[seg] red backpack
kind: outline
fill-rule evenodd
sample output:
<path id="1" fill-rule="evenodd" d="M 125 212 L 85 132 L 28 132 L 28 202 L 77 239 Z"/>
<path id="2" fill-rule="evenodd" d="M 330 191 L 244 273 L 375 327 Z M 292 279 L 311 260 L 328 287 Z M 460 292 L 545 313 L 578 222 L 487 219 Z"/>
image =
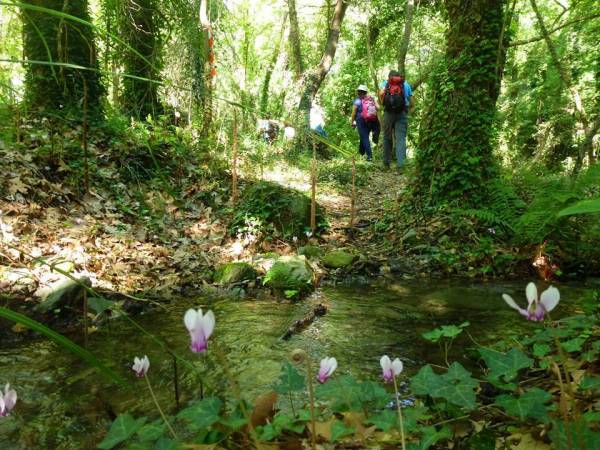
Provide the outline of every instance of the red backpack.
<path id="1" fill-rule="evenodd" d="M 378 119 L 377 112 L 377 108 L 374 99 L 370 96 L 364 96 L 361 100 L 361 116 L 364 121 L 369 122 L 377 121 Z"/>
<path id="2" fill-rule="evenodd" d="M 406 111 L 406 101 L 404 93 L 404 77 L 397 75 L 399 76 L 393 76 L 389 78 L 385 91 L 384 98 L 384 106 L 386 111 L 393 112 L 401 112 Z"/>

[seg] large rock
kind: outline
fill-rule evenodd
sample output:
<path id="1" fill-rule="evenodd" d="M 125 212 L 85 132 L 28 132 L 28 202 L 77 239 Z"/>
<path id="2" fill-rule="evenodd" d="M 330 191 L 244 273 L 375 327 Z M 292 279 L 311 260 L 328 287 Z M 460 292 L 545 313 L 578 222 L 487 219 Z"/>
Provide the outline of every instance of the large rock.
<path id="1" fill-rule="evenodd" d="M 321 257 L 323 254 L 323 250 L 319 247 L 311 244 L 298 248 L 298 253 L 299 255 L 303 255 L 310 259 L 317 258 Z"/>
<path id="2" fill-rule="evenodd" d="M 264 280 L 264 284 L 272 288 L 275 292 L 280 293 L 295 291 L 299 294 L 309 292 L 313 287 L 313 271 L 305 256 L 283 256 L 278 259 L 269 270 L 265 276 Z"/>
<path id="3" fill-rule="evenodd" d="M 342 250 L 336 250 L 328 253 L 323 257 L 322 261 L 325 267 L 336 269 L 339 268 L 343 268 L 349 266 L 358 258 L 357 256 Z"/>
<path id="4" fill-rule="evenodd" d="M 82 277 L 76 281 L 71 279 L 64 279 L 37 291 L 36 295 L 44 299 L 35 309 L 39 313 L 46 314 L 52 311 L 59 310 L 63 313 L 65 309 L 72 310 L 82 310 L 83 306 L 83 294 L 86 287 L 91 287 L 91 283 L 90 279 L 86 277 Z"/>
<path id="5" fill-rule="evenodd" d="M 214 275 L 213 279 L 216 284 L 224 286 L 245 281 L 253 281 L 257 276 L 257 272 L 250 264 L 243 262 L 232 262 L 234 263 L 229 263 L 218 266 Z"/>

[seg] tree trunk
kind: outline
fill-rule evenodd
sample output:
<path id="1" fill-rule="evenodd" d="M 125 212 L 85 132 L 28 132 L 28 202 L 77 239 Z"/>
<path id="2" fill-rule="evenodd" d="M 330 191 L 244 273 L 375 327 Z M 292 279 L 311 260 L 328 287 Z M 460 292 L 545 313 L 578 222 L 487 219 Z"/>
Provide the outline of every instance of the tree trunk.
<path id="1" fill-rule="evenodd" d="M 415 0 L 407 0 L 406 4 L 405 19 L 405 23 L 404 30 L 402 38 L 399 49 L 398 64 L 398 70 L 402 75 L 406 76 L 405 67 L 405 63 L 409 45 L 412 28 Z"/>
<path id="2" fill-rule="evenodd" d="M 301 79 L 304 70 L 301 52 L 300 38 L 300 34 L 295 0 L 287 0 L 288 6 L 288 11 L 290 23 L 289 42 L 291 50 L 296 79 Z"/>
<path id="3" fill-rule="evenodd" d="M 124 70 L 126 74 L 150 80 L 158 80 L 160 73 L 161 59 L 160 55 L 161 49 L 161 42 L 158 25 L 158 13 L 155 0 L 123 0 L 120 24 L 120 33 L 122 38 L 129 46 L 137 51 L 139 55 L 127 48 L 123 49 L 123 58 Z M 149 81 L 126 77 L 123 80 L 123 93 L 121 101 L 123 107 L 129 114 L 142 119 L 150 115 L 155 117 L 162 112 L 157 90 L 158 84 Z"/>
<path id="4" fill-rule="evenodd" d="M 416 193 L 427 196 L 432 204 L 458 203 L 465 207 L 480 207 L 486 198 L 486 187 L 498 170 L 492 153 L 493 145 L 493 125 L 502 72 L 496 77 L 498 49 L 506 49 L 507 45 L 499 45 L 506 0 L 445 0 L 448 20 L 445 56 L 432 76 L 432 96 L 429 108 L 421 122 L 419 148 L 416 159 L 417 173 Z M 504 65 L 504 55 L 500 57 L 502 70 Z"/>
<path id="5" fill-rule="evenodd" d="M 283 18 L 281 27 L 278 38 L 277 43 L 273 48 L 273 53 L 266 69 L 264 78 L 261 89 L 260 106 L 260 112 L 264 115 L 268 108 L 268 103 L 270 80 L 280 54 L 281 46 L 286 27 L 287 17 L 287 12 Z"/>
<path id="6" fill-rule="evenodd" d="M 349 3 L 344 0 L 337 0 L 333 17 L 330 26 L 325 48 L 322 57 L 318 66 L 304 75 L 302 87 L 302 94 L 299 106 L 301 110 L 309 111 L 313 101 L 322 83 L 329 71 L 333 63 L 341 30 L 341 26 Z"/>
<path id="7" fill-rule="evenodd" d="M 372 92 L 376 92 L 379 88 L 379 84 L 376 71 L 374 67 L 373 60 L 372 48 L 374 43 L 372 40 L 371 25 L 370 17 L 368 17 L 367 20 L 366 39 L 366 43 L 367 55 L 369 66 L 369 72 L 373 81 L 374 85 L 374 91 Z"/>
<path id="8" fill-rule="evenodd" d="M 36 61 L 47 61 L 84 66 L 93 70 L 81 70 L 63 67 L 34 64 L 27 65 L 26 82 L 26 99 L 30 108 L 46 111 L 50 111 L 54 114 L 71 114 L 81 118 L 81 107 L 84 89 L 84 79 L 86 80 L 88 101 L 93 106 L 88 113 L 93 116 L 101 114 L 100 99 L 103 93 L 99 78 L 94 34 L 91 28 L 68 19 L 59 18 L 48 13 L 22 8 L 24 43 L 23 51 L 25 59 Z M 54 10 L 75 16 L 89 22 L 88 1 L 60 0 L 29 0 L 29 4 Z"/>
<path id="9" fill-rule="evenodd" d="M 543 18 L 537 6 L 536 0 L 530 0 L 531 5 L 537 19 L 542 36 L 547 46 L 553 63 L 559 74 L 561 80 L 564 85 L 571 94 L 573 103 L 579 119 L 585 131 L 585 136 L 592 134 L 588 118 L 584 109 L 580 95 L 574 84 L 570 74 L 561 63 L 555 46 L 544 23 Z M 585 155 L 581 153 L 583 150 L 583 145 L 580 145 L 580 152 L 578 157 L 582 159 Z M 588 156 L 590 157 L 589 164 L 594 163 L 594 157 L 591 152 Z"/>

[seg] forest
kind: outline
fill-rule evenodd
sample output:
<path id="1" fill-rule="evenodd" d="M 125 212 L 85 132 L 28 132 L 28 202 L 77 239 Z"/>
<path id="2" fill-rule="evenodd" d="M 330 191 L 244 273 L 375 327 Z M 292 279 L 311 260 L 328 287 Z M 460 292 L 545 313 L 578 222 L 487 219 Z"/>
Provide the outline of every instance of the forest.
<path id="1" fill-rule="evenodd" d="M 600 2 L 593 0 L 0 0 L 0 449 L 201 449 L 313 450 L 344 449 L 600 450 L 600 21 Z"/>

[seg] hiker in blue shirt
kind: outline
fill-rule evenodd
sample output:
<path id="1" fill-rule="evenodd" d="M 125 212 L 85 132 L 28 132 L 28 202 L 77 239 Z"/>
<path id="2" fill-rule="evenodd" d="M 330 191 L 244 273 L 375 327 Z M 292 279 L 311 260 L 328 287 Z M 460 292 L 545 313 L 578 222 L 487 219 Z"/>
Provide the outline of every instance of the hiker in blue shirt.
<path id="1" fill-rule="evenodd" d="M 391 158 L 393 137 L 395 137 L 395 149 L 397 164 L 400 169 L 406 158 L 406 143 L 408 120 L 408 114 L 414 110 L 414 99 L 410 84 L 404 80 L 404 76 L 397 71 L 393 70 L 389 72 L 388 79 L 380 85 L 379 97 L 380 101 L 384 108 L 383 128 L 384 138 L 384 166 L 389 169 Z"/>
<path id="2" fill-rule="evenodd" d="M 359 152 L 361 156 L 367 155 L 367 161 L 372 161 L 372 151 L 369 137 L 372 132 L 373 136 L 373 142 L 376 146 L 379 140 L 380 128 L 379 119 L 377 113 L 377 105 L 372 97 L 367 95 L 368 89 L 364 84 L 357 87 L 357 97 L 354 101 L 350 122 L 352 126 L 357 128 L 359 136 Z"/>

